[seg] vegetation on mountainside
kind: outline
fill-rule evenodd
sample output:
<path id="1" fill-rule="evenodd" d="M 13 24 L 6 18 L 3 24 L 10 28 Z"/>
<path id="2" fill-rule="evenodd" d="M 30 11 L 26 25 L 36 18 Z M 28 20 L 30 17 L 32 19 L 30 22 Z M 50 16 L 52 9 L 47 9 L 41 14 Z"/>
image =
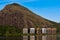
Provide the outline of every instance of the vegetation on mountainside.
<path id="1" fill-rule="evenodd" d="M 10 26 L 0 26 L 0 36 L 7 36 L 5 37 L 12 36 L 20 36 L 22 33 L 22 31 L 16 27 Z"/>

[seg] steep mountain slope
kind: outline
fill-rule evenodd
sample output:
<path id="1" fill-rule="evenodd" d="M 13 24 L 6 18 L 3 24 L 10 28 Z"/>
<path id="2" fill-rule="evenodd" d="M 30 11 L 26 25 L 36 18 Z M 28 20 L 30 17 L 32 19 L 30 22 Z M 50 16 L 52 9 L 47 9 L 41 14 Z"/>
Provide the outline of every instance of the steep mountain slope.
<path id="1" fill-rule="evenodd" d="M 8 36 L 6 37 L 11 36 L 21 36 L 22 34 L 22 28 L 26 28 L 24 27 L 29 28 L 34 27 L 32 28 L 36 27 L 34 28 L 38 27 L 40 28 L 41 27 L 53 27 L 57 28 L 57 34 L 60 34 L 60 23 L 57 23 L 46 19 L 38 15 L 37 15 L 28 9 L 23 6 L 22 6 L 18 4 L 15 3 L 7 5 L 6 6 L 3 10 L 0 11 L 0 36 Z M 20 31 L 20 29 L 21 29 L 21 30 Z"/>
<path id="2" fill-rule="evenodd" d="M 46 20 L 42 17 L 35 14 L 28 9 L 18 4 L 14 3 L 12 4 L 6 5 L 6 7 L 2 10 L 0 12 L 0 25 L 4 25 L 15 26 L 19 28 L 21 28 L 28 27 L 26 28 L 35 27 L 52 27 L 53 23 L 50 22 Z"/>

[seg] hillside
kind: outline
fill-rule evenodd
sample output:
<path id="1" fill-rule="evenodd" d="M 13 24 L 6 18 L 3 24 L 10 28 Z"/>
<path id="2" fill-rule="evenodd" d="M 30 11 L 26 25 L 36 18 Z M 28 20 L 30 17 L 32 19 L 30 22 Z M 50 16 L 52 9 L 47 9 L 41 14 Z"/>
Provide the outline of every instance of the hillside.
<path id="1" fill-rule="evenodd" d="M 11 26 L 12 25 L 12 26 L 18 26 L 18 27 L 21 27 L 22 26 L 22 27 L 27 27 L 28 26 L 28 27 L 35 27 L 38 26 L 38 27 L 46 27 L 46 26 L 54 25 L 48 21 L 44 20 L 45 19 L 35 14 L 26 8 L 20 5 L 20 6 L 17 4 L 14 3 L 14 4 L 10 4 L 6 6 L 0 13 L 0 16 L 2 21 L 5 21 L 1 24 L 6 25 L 6 24 Z M 12 23 L 14 23 L 15 24 L 14 22 L 16 22 L 16 25 L 12 25 Z M 21 25 L 18 24 L 21 23 Z M 10 22 L 11 24 L 9 24 Z M 24 26 L 22 26 L 23 24 Z M 13 21 L 15 21 L 13 22 Z M 11 22 L 12 22 L 12 23 Z M 18 22 L 19 22 L 19 23 Z"/>
<path id="2" fill-rule="evenodd" d="M 23 6 L 22 6 L 18 4 L 15 3 L 11 4 L 6 5 L 6 7 L 2 10 L 0 12 L 0 25 L 15 26 L 20 29 L 25 28 L 25 27 L 27 28 L 36 27 L 34 28 L 39 27 L 54 27 L 58 28 L 59 31 L 60 26 L 55 22 L 48 20 L 34 13 L 28 9 Z"/>

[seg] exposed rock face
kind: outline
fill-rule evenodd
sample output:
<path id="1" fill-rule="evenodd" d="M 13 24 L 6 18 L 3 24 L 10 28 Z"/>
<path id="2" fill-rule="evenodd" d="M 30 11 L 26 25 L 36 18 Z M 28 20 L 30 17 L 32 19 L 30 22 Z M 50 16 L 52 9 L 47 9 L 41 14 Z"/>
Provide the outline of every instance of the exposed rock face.
<path id="1" fill-rule="evenodd" d="M 26 28 L 35 27 L 49 27 L 54 24 L 50 23 L 52 22 L 47 21 L 43 18 L 42 17 L 35 14 L 26 8 L 22 6 L 15 3 L 7 5 L 4 9 L 0 11 L 0 25 L 4 25 L 15 26 L 19 28 L 28 27 Z"/>

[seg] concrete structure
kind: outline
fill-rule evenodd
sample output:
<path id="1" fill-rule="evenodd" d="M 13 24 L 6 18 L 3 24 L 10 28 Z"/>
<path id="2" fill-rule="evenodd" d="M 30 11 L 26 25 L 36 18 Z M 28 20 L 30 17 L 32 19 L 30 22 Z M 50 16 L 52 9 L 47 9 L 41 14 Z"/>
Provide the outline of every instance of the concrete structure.
<path id="1" fill-rule="evenodd" d="M 28 40 L 28 36 L 23 36 L 23 40 Z"/>
<path id="2" fill-rule="evenodd" d="M 57 39 L 56 35 L 43 35 L 42 38 L 42 40 L 57 40 Z"/>
<path id="3" fill-rule="evenodd" d="M 47 40 L 47 36 L 45 35 L 43 35 L 42 38 L 42 40 Z"/>
<path id="4" fill-rule="evenodd" d="M 42 34 L 42 28 L 36 28 L 36 33 L 38 34 Z"/>
<path id="5" fill-rule="evenodd" d="M 57 29 L 56 28 L 52 28 L 52 34 L 56 34 L 57 33 Z"/>
<path id="6" fill-rule="evenodd" d="M 57 40 L 57 36 L 56 35 L 52 35 L 52 40 Z"/>
<path id="7" fill-rule="evenodd" d="M 30 28 L 30 34 L 35 34 L 35 28 Z"/>
<path id="8" fill-rule="evenodd" d="M 55 28 L 23 28 L 23 34 L 28 34 L 30 35 L 23 36 L 23 40 L 57 40 L 56 33 L 57 29 Z M 29 31 L 29 32 L 28 33 L 28 31 Z"/>
<path id="9" fill-rule="evenodd" d="M 52 29 L 54 28 L 46 28 L 46 34 L 50 34 L 51 36 L 52 32 Z"/>
<path id="10" fill-rule="evenodd" d="M 35 36 L 30 36 L 30 40 L 35 40 Z"/>
<path id="11" fill-rule="evenodd" d="M 42 34 L 46 34 L 46 28 L 42 28 Z"/>
<path id="12" fill-rule="evenodd" d="M 47 40 L 52 40 L 52 36 L 51 35 L 47 35 Z"/>
<path id="13" fill-rule="evenodd" d="M 23 34 L 28 34 L 28 28 L 23 28 Z"/>
<path id="14" fill-rule="evenodd" d="M 41 35 L 37 35 L 36 38 L 36 40 L 42 40 L 42 36 Z"/>

